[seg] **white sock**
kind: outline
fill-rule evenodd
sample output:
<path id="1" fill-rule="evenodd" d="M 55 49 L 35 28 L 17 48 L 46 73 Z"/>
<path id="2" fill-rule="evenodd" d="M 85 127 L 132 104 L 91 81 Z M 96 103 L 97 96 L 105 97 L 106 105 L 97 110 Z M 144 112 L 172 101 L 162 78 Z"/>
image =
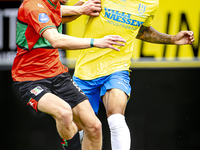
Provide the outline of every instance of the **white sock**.
<path id="1" fill-rule="evenodd" d="M 107 118 L 111 134 L 111 142 L 112 150 L 130 150 L 131 141 L 130 132 L 128 127 L 125 121 L 125 117 L 123 115 L 119 114 L 114 114 Z"/>

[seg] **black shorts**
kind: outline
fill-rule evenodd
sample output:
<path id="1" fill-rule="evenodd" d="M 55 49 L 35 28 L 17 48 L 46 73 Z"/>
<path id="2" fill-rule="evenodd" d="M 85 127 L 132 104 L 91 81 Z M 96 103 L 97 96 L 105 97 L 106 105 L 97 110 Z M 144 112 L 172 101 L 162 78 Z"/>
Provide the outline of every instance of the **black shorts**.
<path id="1" fill-rule="evenodd" d="M 21 99 L 23 103 L 24 103 L 32 108 L 37 112 L 39 112 L 37 108 L 37 104 L 40 99 L 44 94 L 48 93 L 52 93 L 56 95 L 68 103 L 72 108 L 74 107 L 81 102 L 87 99 L 89 99 L 88 98 L 76 84 L 72 81 L 71 77 L 68 73 L 64 73 L 57 76 L 50 78 L 34 81 L 24 81 L 22 82 L 14 81 L 13 88 L 15 92 L 19 99 Z"/>

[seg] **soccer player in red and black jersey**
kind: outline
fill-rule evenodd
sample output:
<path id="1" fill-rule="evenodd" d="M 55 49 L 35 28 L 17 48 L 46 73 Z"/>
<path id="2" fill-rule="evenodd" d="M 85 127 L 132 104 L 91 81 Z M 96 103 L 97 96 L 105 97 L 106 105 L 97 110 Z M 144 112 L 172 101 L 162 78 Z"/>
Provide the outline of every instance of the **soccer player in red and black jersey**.
<path id="1" fill-rule="evenodd" d="M 114 50 L 119 50 L 112 45 L 124 46 L 125 40 L 119 36 L 113 35 L 106 36 L 100 39 L 82 38 L 71 37 L 71 36 L 61 34 L 62 30 L 62 24 L 70 20 L 61 17 L 63 16 L 78 15 L 87 15 L 98 16 L 101 7 L 100 0 L 90 0 L 82 6 L 68 6 L 60 5 L 60 2 L 64 3 L 68 0 L 24 0 L 18 11 L 17 30 L 17 37 L 16 41 L 17 45 L 17 53 L 13 63 L 12 72 L 12 77 L 14 81 L 14 88 L 18 97 L 25 103 L 32 108 L 38 113 L 44 112 L 50 115 L 55 119 L 57 130 L 63 141 L 62 143 L 66 149 L 80 150 L 81 148 L 78 131 L 76 124 L 85 131 L 82 146 L 82 150 L 100 150 L 102 143 L 101 123 L 95 115 L 91 107 L 87 97 L 73 81 L 68 73 L 68 69 L 60 62 L 59 57 L 58 48 L 67 49 L 82 49 L 92 47 L 107 48 L 111 48 Z"/>

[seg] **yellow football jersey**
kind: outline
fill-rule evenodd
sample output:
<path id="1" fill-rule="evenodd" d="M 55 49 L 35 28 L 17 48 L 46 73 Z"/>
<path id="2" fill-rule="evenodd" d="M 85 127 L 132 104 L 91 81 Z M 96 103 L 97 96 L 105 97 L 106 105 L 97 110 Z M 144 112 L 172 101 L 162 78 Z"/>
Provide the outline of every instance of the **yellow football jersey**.
<path id="1" fill-rule="evenodd" d="M 97 48 L 95 47 L 81 50 L 75 66 L 75 76 L 81 79 L 87 80 L 91 80 L 93 79 L 111 74 L 114 72 L 124 70 L 129 70 L 133 53 L 134 45 L 134 41 L 137 34 L 141 25 L 150 26 L 154 17 L 154 15 L 157 9 L 159 4 L 159 0 L 101 0 L 102 10 L 98 17 L 90 17 L 86 24 L 84 34 L 84 38 L 101 38 L 107 35 L 119 35 L 123 37 L 126 41 L 125 46 L 117 46 L 120 50 L 119 52 L 109 48 L 103 49 Z"/>

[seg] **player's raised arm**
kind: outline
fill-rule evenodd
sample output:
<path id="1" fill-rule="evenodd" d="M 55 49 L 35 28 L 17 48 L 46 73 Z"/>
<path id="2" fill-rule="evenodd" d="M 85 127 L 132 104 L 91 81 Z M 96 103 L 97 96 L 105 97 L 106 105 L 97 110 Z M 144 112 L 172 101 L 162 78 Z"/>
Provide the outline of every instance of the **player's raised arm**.
<path id="1" fill-rule="evenodd" d="M 136 38 L 147 42 L 162 44 L 173 44 L 177 45 L 192 44 L 194 41 L 194 35 L 193 31 L 181 31 L 175 35 L 168 35 L 170 34 L 161 33 L 156 30 L 150 26 L 150 27 L 141 26 L 141 27 Z"/>
<path id="2" fill-rule="evenodd" d="M 101 1 L 99 0 L 88 0 L 88 1 L 84 3 L 83 1 L 79 1 L 73 6 L 62 5 L 61 7 L 62 15 L 62 23 L 66 23 L 74 20 L 80 16 L 81 15 L 98 16 L 100 11 L 101 11 Z"/>
<path id="3" fill-rule="evenodd" d="M 112 45 L 124 46 L 124 44 L 126 41 L 121 37 L 117 35 L 109 35 L 99 39 L 83 38 L 79 38 L 66 35 L 58 33 L 58 32 L 56 29 L 52 28 L 45 30 L 42 35 L 43 37 L 49 41 L 54 48 L 69 49 L 71 50 L 76 49 L 83 49 L 93 47 L 106 48 L 110 48 L 118 51 L 120 50 Z M 119 42 L 124 42 L 122 43 Z"/>

